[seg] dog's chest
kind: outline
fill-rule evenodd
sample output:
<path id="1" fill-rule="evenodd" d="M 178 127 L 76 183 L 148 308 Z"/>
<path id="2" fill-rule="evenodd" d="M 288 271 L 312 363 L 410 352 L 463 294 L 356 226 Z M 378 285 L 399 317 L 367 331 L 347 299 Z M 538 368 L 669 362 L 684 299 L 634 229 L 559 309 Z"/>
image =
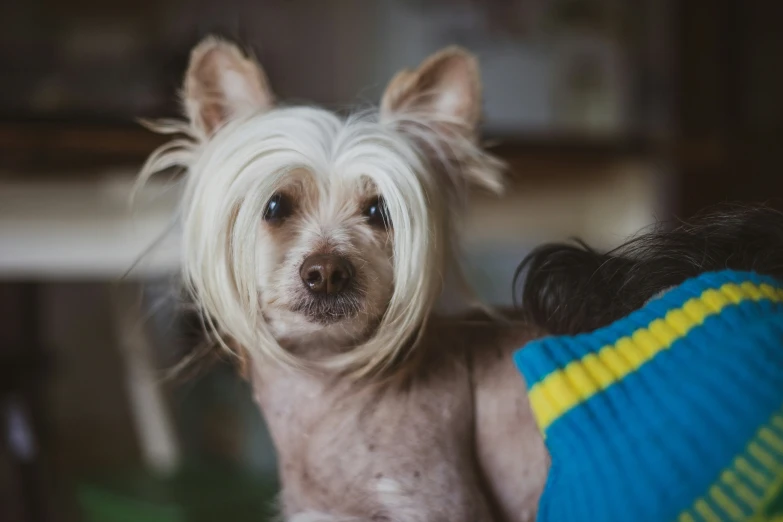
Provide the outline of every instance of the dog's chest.
<path id="1" fill-rule="evenodd" d="M 298 375 L 270 376 L 257 388 L 258 398 L 277 446 L 283 489 L 284 508 L 287 514 L 315 511 L 352 516 L 367 516 L 382 521 L 409 512 L 409 520 L 483 520 L 484 500 L 474 498 L 476 489 L 471 455 L 473 411 L 467 371 L 456 365 L 452 371 L 423 376 L 407 386 L 382 389 L 351 389 L 342 385 L 329 386 L 313 377 Z M 440 512 L 436 514 L 426 512 L 435 508 Z"/>

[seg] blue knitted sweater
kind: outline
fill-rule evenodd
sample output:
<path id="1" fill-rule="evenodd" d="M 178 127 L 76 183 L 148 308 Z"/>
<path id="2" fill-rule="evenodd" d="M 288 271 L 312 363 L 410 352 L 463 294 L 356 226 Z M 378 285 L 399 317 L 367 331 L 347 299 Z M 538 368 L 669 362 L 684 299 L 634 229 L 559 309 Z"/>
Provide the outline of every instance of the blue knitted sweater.
<path id="1" fill-rule="evenodd" d="M 530 402 L 552 458 L 550 474 L 540 503 L 538 521 L 547 522 L 783 521 L 783 286 L 776 280 L 750 273 L 729 271 L 701 275 L 675 288 L 626 317 L 592 333 L 568 337 L 551 337 L 532 342 L 515 354 L 515 361 L 528 383 Z"/>

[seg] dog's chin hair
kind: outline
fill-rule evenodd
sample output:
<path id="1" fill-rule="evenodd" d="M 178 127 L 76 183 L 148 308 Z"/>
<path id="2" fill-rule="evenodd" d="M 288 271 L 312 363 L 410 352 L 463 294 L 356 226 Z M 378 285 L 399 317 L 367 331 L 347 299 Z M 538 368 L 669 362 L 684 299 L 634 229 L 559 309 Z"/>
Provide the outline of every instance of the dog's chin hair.
<path id="1" fill-rule="evenodd" d="M 358 315 L 361 309 L 363 301 L 360 292 L 350 292 L 343 294 L 328 298 L 315 298 L 311 296 L 307 296 L 298 300 L 291 309 L 295 312 L 300 313 L 306 317 L 309 321 L 324 325 L 330 325 Z"/>
<path id="2" fill-rule="evenodd" d="M 455 189 L 445 189 L 433 172 L 472 171 L 484 167 L 487 180 L 499 174 L 500 164 L 482 152 L 479 145 L 461 137 L 438 136 L 437 130 L 422 123 L 415 128 L 426 140 L 416 139 L 400 131 L 400 125 L 417 121 L 415 117 L 391 122 L 379 121 L 376 114 L 365 113 L 343 120 L 322 109 L 300 107 L 276 109 L 231 121 L 208 140 L 179 122 L 164 122 L 151 125 L 154 131 L 185 135 L 155 150 L 138 177 L 141 184 L 155 172 L 179 165 L 188 169 L 182 209 L 184 260 L 184 283 L 200 308 L 210 331 L 227 333 L 254 356 L 299 369 L 313 368 L 313 362 L 289 353 L 275 340 L 261 314 L 256 276 L 257 227 L 263 215 L 265 202 L 274 194 L 285 175 L 296 168 L 309 171 L 318 183 L 332 182 L 337 175 L 345 179 L 370 178 L 385 199 L 393 228 L 393 292 L 372 336 L 352 350 L 318 361 L 315 366 L 361 378 L 384 372 L 410 354 L 437 299 L 448 262 L 454 257 L 454 234 L 449 206 L 466 188 L 458 182 Z M 440 167 L 433 169 L 423 148 L 436 149 Z"/>

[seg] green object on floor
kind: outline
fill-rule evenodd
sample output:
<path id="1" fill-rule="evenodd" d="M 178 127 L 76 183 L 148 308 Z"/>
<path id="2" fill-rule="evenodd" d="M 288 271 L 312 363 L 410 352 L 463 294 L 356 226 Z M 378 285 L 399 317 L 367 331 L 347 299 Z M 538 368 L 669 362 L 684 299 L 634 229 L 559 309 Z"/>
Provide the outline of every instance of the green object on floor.
<path id="1" fill-rule="evenodd" d="M 233 522 L 263 522 L 272 519 L 274 514 L 273 505 L 278 488 L 275 480 L 224 468 L 200 468 L 184 470 L 169 478 L 162 478 L 141 472 L 103 478 L 82 482 L 78 489 L 78 498 L 86 522 L 208 522 L 229 520 Z"/>

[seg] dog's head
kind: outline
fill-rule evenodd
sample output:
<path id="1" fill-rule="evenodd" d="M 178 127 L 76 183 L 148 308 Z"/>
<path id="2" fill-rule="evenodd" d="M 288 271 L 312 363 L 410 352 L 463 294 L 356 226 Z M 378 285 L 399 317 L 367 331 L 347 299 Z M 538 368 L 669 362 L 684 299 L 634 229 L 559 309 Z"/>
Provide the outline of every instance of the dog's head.
<path id="1" fill-rule="evenodd" d="M 436 53 L 414 71 L 403 70 L 389 83 L 378 111 L 343 117 L 319 108 L 277 106 L 261 67 L 232 45 L 212 38 L 193 49 L 183 92 L 188 124 L 164 124 L 161 130 L 180 130 L 190 137 L 164 146 L 152 156 L 142 176 L 179 163 L 188 170 L 183 203 L 185 279 L 213 329 L 234 338 L 249 351 L 293 366 L 313 363 L 366 376 L 405 356 L 439 295 L 453 249 L 453 223 L 470 183 L 499 190 L 499 163 L 481 150 L 476 137 L 480 111 L 480 84 L 476 59 L 456 47 Z"/>

